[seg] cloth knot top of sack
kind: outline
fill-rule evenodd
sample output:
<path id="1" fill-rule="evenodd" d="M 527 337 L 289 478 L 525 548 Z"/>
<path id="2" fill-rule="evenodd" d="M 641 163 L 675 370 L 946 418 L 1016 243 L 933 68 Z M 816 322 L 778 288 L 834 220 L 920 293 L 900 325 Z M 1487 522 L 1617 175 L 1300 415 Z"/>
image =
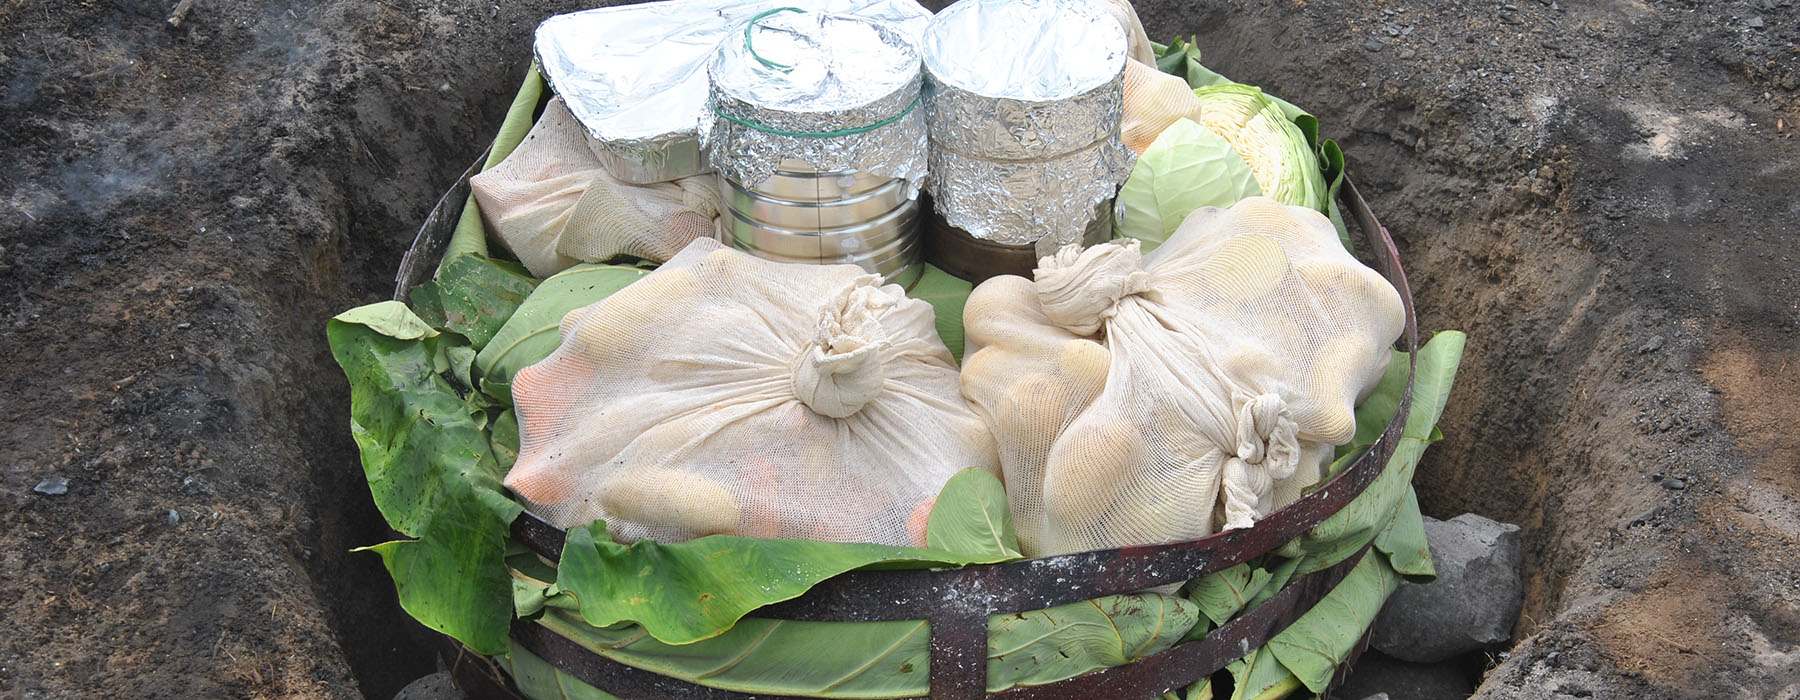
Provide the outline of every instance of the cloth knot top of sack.
<path id="1" fill-rule="evenodd" d="M 993 428 L 1022 545 L 1029 556 L 1192 539 L 1222 528 L 1246 527 L 1320 479 L 1336 445 L 1348 442 L 1354 433 L 1354 406 L 1378 381 L 1404 324 L 1404 308 L 1394 287 L 1343 249 L 1331 223 L 1316 211 L 1254 196 L 1229 209 L 1203 208 L 1191 214 L 1163 246 L 1143 256 L 1135 240 L 1114 241 L 1083 250 L 1071 247 L 1042 260 L 1033 280 L 997 276 L 975 289 L 964 312 L 970 352 L 963 374 L 963 391 Z"/>
<path id="2" fill-rule="evenodd" d="M 907 545 L 923 544 L 924 526 L 937 493 L 956 472 L 972 466 L 998 472 L 998 460 L 988 428 L 961 397 L 956 365 L 936 333 L 932 308 L 853 266 L 785 264 L 762 260 L 702 238 L 656 271 L 596 304 L 568 313 L 560 327 L 562 343 L 549 358 L 518 373 L 513 385 L 522 448 L 505 484 L 531 503 L 531 511 L 564 528 L 603 519 L 616 539 L 676 541 L 713 533 Z"/>

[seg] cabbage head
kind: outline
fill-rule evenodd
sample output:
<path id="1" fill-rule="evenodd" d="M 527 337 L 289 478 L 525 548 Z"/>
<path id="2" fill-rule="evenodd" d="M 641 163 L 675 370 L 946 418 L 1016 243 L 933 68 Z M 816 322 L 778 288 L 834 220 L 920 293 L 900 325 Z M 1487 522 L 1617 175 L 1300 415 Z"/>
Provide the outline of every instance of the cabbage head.
<path id="1" fill-rule="evenodd" d="M 1244 198 L 1261 194 L 1257 180 L 1248 164 L 1234 152 L 1232 144 L 1219 135 L 1189 119 L 1177 119 L 1159 135 L 1138 160 L 1117 197 L 1116 235 L 1140 240 L 1145 253 L 1165 240 L 1193 210 L 1208 206 L 1227 208 Z"/>
<path id="2" fill-rule="evenodd" d="M 1196 121 L 1224 138 L 1250 168 L 1263 194 L 1285 204 L 1326 211 L 1328 191 L 1318 159 L 1309 146 L 1308 138 L 1284 113 L 1278 103 L 1265 97 L 1259 88 L 1242 84 L 1226 83 L 1195 89 L 1202 105 L 1195 115 Z"/>

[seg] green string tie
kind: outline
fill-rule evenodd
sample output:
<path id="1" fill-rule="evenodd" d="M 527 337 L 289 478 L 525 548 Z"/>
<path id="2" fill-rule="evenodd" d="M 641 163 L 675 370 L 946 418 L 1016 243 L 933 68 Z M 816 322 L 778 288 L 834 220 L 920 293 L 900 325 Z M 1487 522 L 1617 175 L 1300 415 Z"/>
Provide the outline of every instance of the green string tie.
<path id="1" fill-rule="evenodd" d="M 834 138 L 859 134 L 882 128 L 903 118 L 912 112 L 919 102 L 919 97 L 897 114 L 868 125 L 820 132 L 792 131 L 772 127 L 726 113 L 715 105 L 713 111 L 719 117 L 735 124 L 758 131 L 781 136 L 803 138 Z M 786 12 L 807 12 L 801 8 L 791 7 L 779 7 L 764 11 L 754 16 L 746 25 L 744 31 L 744 45 L 747 52 L 764 66 L 784 72 L 792 71 L 792 66 L 767 59 L 756 52 L 753 46 L 753 31 L 761 20 L 775 14 Z"/>
<path id="2" fill-rule="evenodd" d="M 805 13 L 803 9 L 795 7 L 779 7 L 764 11 L 754 16 L 746 25 L 744 31 L 744 45 L 747 52 L 764 66 L 785 72 L 792 71 L 792 66 L 767 59 L 757 53 L 753 47 L 752 33 L 755 28 L 761 20 L 775 14 L 786 12 Z"/>

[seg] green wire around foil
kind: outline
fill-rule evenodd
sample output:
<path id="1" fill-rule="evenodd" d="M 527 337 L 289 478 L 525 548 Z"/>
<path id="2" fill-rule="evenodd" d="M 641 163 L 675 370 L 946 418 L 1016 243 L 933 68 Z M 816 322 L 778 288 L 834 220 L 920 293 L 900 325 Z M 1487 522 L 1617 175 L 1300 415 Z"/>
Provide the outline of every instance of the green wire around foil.
<path id="1" fill-rule="evenodd" d="M 781 136 L 801 138 L 834 138 L 869 132 L 891 124 L 907 115 L 917 106 L 920 99 L 917 98 L 904 109 L 890 117 L 865 126 L 819 132 L 789 131 L 772 127 L 725 113 L 715 105 L 713 111 L 719 117 L 735 124 L 758 131 Z M 803 9 L 794 7 L 780 7 L 766 10 L 752 17 L 744 27 L 744 45 L 747 52 L 764 66 L 784 72 L 791 71 L 792 66 L 767 59 L 756 52 L 753 46 L 753 30 L 762 19 L 781 12 L 807 12 Z"/>
<path id="2" fill-rule="evenodd" d="M 779 7 L 764 11 L 756 15 L 744 26 L 744 45 L 747 52 L 764 66 L 785 72 L 792 69 L 791 65 L 772 61 L 763 57 L 753 49 L 752 34 L 754 29 L 761 20 L 771 15 L 783 12 L 796 12 L 805 13 L 804 9 L 793 7 Z"/>
<path id="3" fill-rule="evenodd" d="M 912 112 L 919 103 L 919 97 L 897 114 L 865 126 L 817 132 L 791 131 L 775 128 L 728 114 L 715 106 L 713 111 L 719 117 L 733 123 L 762 132 L 782 136 L 802 138 L 833 138 L 864 133 L 887 126 L 903 118 Z"/>

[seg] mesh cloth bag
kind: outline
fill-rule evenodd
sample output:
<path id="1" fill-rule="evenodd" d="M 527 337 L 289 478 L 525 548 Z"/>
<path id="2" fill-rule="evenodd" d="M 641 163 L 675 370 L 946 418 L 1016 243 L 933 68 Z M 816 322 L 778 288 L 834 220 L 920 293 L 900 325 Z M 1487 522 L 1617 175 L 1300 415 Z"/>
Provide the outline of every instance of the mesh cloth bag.
<path id="1" fill-rule="evenodd" d="M 1167 127 L 1180 118 L 1196 118 L 1202 104 L 1184 79 L 1163 72 L 1153 66 L 1130 60 L 1126 65 L 1123 89 L 1123 99 L 1121 123 L 1121 142 L 1141 156 Z"/>
<path id="2" fill-rule="evenodd" d="M 1162 247 L 1142 256 L 1135 240 L 1112 241 L 1084 250 L 1071 246 L 1042 260 L 1033 281 L 1014 276 L 995 277 L 976 288 L 964 310 L 969 354 L 962 375 L 964 392 L 993 430 L 1022 549 L 1029 556 L 1198 538 L 1219 529 L 1243 527 L 1294 498 L 1320 478 L 1336 444 L 1347 443 L 1355 431 L 1353 407 L 1378 382 L 1405 319 L 1398 293 L 1380 275 L 1359 263 L 1341 246 L 1332 223 L 1315 211 L 1253 196 L 1230 209 L 1202 208 L 1190 215 Z"/>
<path id="3" fill-rule="evenodd" d="M 536 277 L 547 277 L 579 262 L 602 262 L 622 255 L 660 262 L 665 261 L 694 239 L 716 237 L 721 198 L 716 180 L 710 174 L 645 185 L 626 183 L 609 173 L 591 149 L 586 134 L 559 98 L 552 98 L 524 141 L 498 165 L 471 178 L 471 187 L 485 221 L 494 234 Z"/>
<path id="4" fill-rule="evenodd" d="M 702 238 L 656 271 L 596 304 L 570 312 L 560 324 L 561 344 L 550 357 L 518 372 L 512 387 L 521 434 L 521 450 L 505 484 L 529 501 L 533 512 L 565 528 L 604 519 L 615 539 L 677 541 L 714 533 L 921 546 L 929 510 L 942 486 L 961 469 L 978 466 L 998 474 L 998 461 L 988 429 L 960 395 L 957 367 L 936 333 L 932 307 L 854 266 L 786 264 L 762 260 Z"/>

